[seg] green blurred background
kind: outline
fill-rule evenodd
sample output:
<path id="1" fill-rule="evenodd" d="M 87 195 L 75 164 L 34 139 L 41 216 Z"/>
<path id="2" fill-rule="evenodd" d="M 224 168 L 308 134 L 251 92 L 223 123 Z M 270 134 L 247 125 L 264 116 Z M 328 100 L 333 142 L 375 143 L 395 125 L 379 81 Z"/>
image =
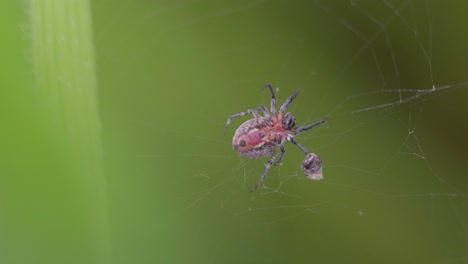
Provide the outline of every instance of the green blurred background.
<path id="1" fill-rule="evenodd" d="M 129 1 L 119 0 L 70 1 L 34 0 L 0 2 L 0 89 L 0 263 L 459 263 L 468 263 L 468 181 L 467 122 L 468 76 L 468 32 L 465 1 Z M 302 125 L 328 116 L 328 123 L 297 138 L 303 145 L 324 159 L 324 181 L 311 181 L 300 173 L 301 151 L 287 143 L 287 155 L 282 166 L 273 168 L 259 191 L 249 193 L 263 171 L 266 159 L 252 160 L 238 157 L 230 147 L 234 130 L 246 119 L 233 121 L 225 136 L 222 131 L 228 116 L 269 102 L 269 95 L 260 88 L 269 81 L 276 87 L 279 104 L 297 88 L 302 91 L 290 109 Z M 415 92 L 434 88 L 433 92 Z"/>

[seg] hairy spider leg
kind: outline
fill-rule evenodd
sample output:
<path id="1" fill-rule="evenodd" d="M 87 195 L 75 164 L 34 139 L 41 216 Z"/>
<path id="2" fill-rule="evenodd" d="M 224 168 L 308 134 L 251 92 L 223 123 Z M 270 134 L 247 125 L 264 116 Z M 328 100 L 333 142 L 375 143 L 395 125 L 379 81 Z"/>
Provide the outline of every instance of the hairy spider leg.
<path id="1" fill-rule="evenodd" d="M 276 157 L 276 151 L 274 151 L 271 157 L 268 162 L 265 166 L 266 166 L 266 168 L 264 172 L 261 177 L 257 183 L 250 191 L 252 193 L 254 191 L 262 184 L 266 177 L 274 160 Z"/>
<path id="2" fill-rule="evenodd" d="M 295 145 L 300 149 L 302 149 L 300 150 L 306 154 L 306 155 L 309 154 L 308 150 L 300 144 L 293 138 L 290 138 L 289 141 L 290 142 Z"/>
<path id="3" fill-rule="evenodd" d="M 279 146 L 279 147 L 281 151 L 281 154 L 277 161 L 273 163 L 274 166 L 279 165 L 281 165 L 286 153 L 286 150 L 284 146 L 282 145 Z"/>
<path id="4" fill-rule="evenodd" d="M 287 98 L 283 105 L 281 107 L 279 111 L 280 114 L 284 114 L 284 113 L 289 106 L 295 98 L 299 93 L 300 92 L 299 90 L 295 90 L 295 91 L 291 96 Z"/>
<path id="5" fill-rule="evenodd" d="M 267 107 L 262 105 L 256 109 L 249 109 L 245 111 L 235 114 L 229 117 L 225 125 L 224 130 L 224 134 L 226 134 L 226 130 L 232 119 L 244 116 L 250 114 L 252 114 L 256 120 L 258 125 L 258 121 L 260 117 L 259 113 L 260 109 L 264 114 L 266 118 L 269 118 L 270 116 Z"/>
<path id="6" fill-rule="evenodd" d="M 294 135 L 298 135 L 313 128 L 314 127 L 322 124 L 326 122 L 327 120 L 327 118 L 324 118 L 314 123 L 304 126 L 299 127 L 294 130 Z"/>
<path id="7" fill-rule="evenodd" d="M 269 88 L 271 95 L 271 114 L 273 117 L 276 116 L 276 98 L 275 93 L 271 84 L 269 83 L 263 87 L 263 89 L 268 88 Z"/>

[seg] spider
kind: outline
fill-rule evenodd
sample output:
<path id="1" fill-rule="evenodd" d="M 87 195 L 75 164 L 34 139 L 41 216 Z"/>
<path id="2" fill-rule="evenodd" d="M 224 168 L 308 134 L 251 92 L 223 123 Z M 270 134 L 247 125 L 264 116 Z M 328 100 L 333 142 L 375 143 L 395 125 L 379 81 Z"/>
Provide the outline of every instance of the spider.
<path id="1" fill-rule="evenodd" d="M 270 112 L 264 104 L 256 109 L 250 109 L 230 116 L 227 121 L 224 130 L 225 134 L 228 126 L 234 118 L 236 118 L 252 114 L 254 118 L 248 120 L 238 127 L 234 135 L 232 142 L 233 149 L 239 154 L 251 158 L 260 158 L 271 154 L 270 158 L 266 164 L 266 168 L 256 185 L 252 188 L 250 192 L 255 191 L 264 181 L 270 169 L 271 165 L 281 165 L 286 153 L 284 143 L 289 142 L 295 145 L 307 156 L 309 153 L 306 148 L 297 142 L 294 137 L 326 122 L 327 118 L 324 118 L 314 123 L 307 125 L 294 128 L 296 119 L 290 112 L 284 114 L 288 107 L 297 96 L 299 92 L 297 89 L 290 97 L 289 96 L 280 108 L 278 113 L 276 113 L 276 96 L 274 91 L 272 85 L 268 83 L 262 89 L 268 88 L 271 94 L 271 107 Z M 278 159 L 274 161 L 277 156 L 277 147 L 279 147 L 281 154 Z M 264 116 L 260 116 L 260 111 L 264 112 Z"/>

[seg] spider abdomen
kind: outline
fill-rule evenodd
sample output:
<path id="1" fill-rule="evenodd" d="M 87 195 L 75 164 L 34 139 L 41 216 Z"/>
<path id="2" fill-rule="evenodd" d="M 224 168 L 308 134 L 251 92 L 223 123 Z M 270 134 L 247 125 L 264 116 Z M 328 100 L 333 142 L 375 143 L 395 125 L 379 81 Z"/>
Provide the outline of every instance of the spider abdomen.
<path id="1" fill-rule="evenodd" d="M 277 141 L 270 139 L 270 128 L 266 125 L 270 120 L 267 118 L 260 118 L 259 120 L 253 119 L 248 120 L 241 125 L 236 131 L 232 143 L 233 149 L 239 154 L 251 158 L 260 158 L 272 153 L 275 150 Z"/>

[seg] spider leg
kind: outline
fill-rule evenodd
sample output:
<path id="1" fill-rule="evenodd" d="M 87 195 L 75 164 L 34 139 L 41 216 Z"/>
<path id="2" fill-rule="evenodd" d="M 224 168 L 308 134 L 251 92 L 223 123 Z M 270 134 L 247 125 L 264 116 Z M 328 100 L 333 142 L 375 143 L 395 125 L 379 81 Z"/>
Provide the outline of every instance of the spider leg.
<path id="1" fill-rule="evenodd" d="M 284 146 L 282 145 L 279 146 L 279 147 L 281 151 L 281 154 L 277 161 L 273 163 L 274 166 L 279 165 L 281 165 L 286 153 L 286 150 Z"/>
<path id="2" fill-rule="evenodd" d="M 307 155 L 309 152 L 308 153 L 307 149 L 297 142 L 294 138 L 290 138 L 289 141 L 290 142 L 295 145 L 300 149 Z"/>
<path id="3" fill-rule="evenodd" d="M 271 95 L 271 112 L 272 116 L 276 116 L 276 98 L 272 85 L 269 83 L 262 88 L 269 88 Z"/>
<path id="4" fill-rule="evenodd" d="M 311 129 L 316 126 L 317 126 L 326 122 L 327 118 L 324 118 L 320 120 L 309 125 L 299 127 L 295 129 L 295 135 L 298 135 L 306 131 Z"/>
<path id="5" fill-rule="evenodd" d="M 284 113 L 289 106 L 295 98 L 299 93 L 299 90 L 296 90 L 291 96 L 287 98 L 287 99 L 281 107 L 279 111 L 280 114 L 284 114 Z"/>
<path id="6" fill-rule="evenodd" d="M 257 121 L 257 125 L 260 117 L 259 112 L 261 110 L 264 112 L 265 116 L 265 117 L 269 117 L 269 115 L 267 107 L 262 105 L 256 109 L 249 109 L 243 112 L 238 113 L 233 115 L 229 117 L 225 125 L 224 130 L 224 134 L 226 134 L 226 130 L 229 124 L 231 123 L 232 119 L 244 116 L 250 114 L 252 114 Z"/>
<path id="7" fill-rule="evenodd" d="M 276 150 L 272 155 L 267 164 L 265 165 L 266 167 L 265 171 L 264 171 L 256 185 L 249 191 L 252 192 L 254 191 L 262 184 L 266 177 L 274 160 L 276 157 Z"/>
<path id="8" fill-rule="evenodd" d="M 264 114 L 264 115 L 266 118 L 270 118 L 270 114 L 268 108 L 265 106 L 264 105 L 260 106 L 257 110 L 262 110 Z"/>

